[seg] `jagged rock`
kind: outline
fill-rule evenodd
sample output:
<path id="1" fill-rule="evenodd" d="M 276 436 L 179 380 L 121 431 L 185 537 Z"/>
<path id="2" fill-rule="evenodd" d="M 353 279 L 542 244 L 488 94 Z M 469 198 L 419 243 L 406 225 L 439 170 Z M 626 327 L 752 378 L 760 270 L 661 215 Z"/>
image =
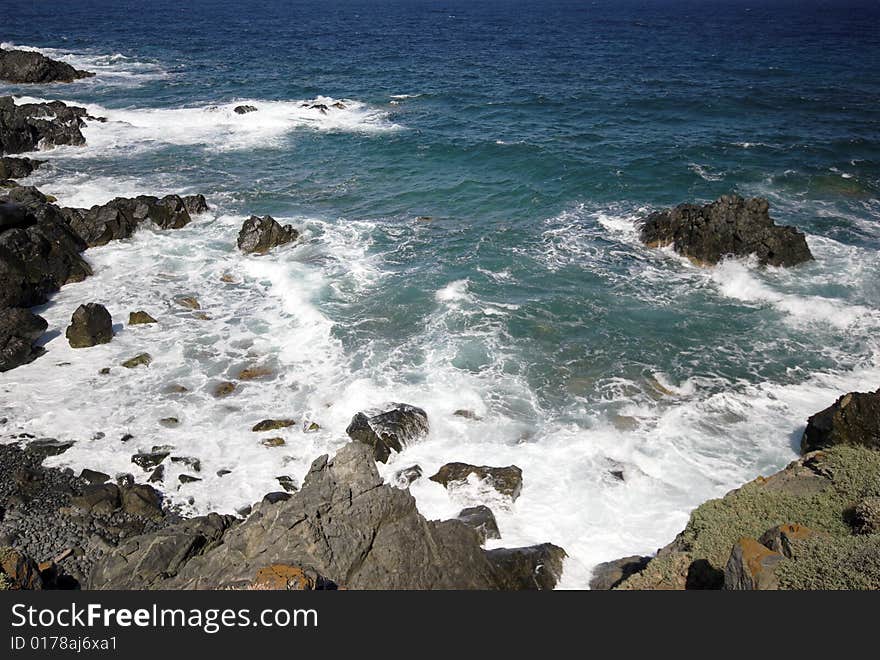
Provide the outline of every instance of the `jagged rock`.
<path id="1" fill-rule="evenodd" d="M 501 537 L 497 522 L 493 513 L 489 508 L 483 505 L 463 509 L 458 515 L 456 519 L 462 522 L 477 531 L 481 543 L 485 543 L 486 540 L 493 539 L 500 539 Z"/>
<path id="2" fill-rule="evenodd" d="M 38 566 L 34 560 L 19 550 L 11 547 L 0 547 L 0 589 L 11 590 L 42 590 L 43 584 Z"/>
<path id="3" fill-rule="evenodd" d="M 291 477 L 286 475 L 276 477 L 276 480 L 279 484 L 286 492 L 291 493 L 297 492 L 299 489 L 297 485 L 295 480 Z"/>
<path id="4" fill-rule="evenodd" d="M 27 158 L 5 157 L 0 157 L 0 179 L 17 179 L 26 177 L 46 162 Z"/>
<path id="5" fill-rule="evenodd" d="M 629 577 L 642 571 L 650 561 L 650 557 L 635 555 L 607 562 L 601 563 L 594 567 L 589 585 L 591 590 L 611 590 L 620 584 Z"/>
<path id="6" fill-rule="evenodd" d="M 126 368 L 131 369 L 141 366 L 149 366 L 152 362 L 152 357 L 147 353 L 142 353 L 123 362 L 121 365 Z"/>
<path id="7" fill-rule="evenodd" d="M 74 441 L 62 441 L 51 438 L 43 438 L 27 443 L 26 452 L 40 457 L 44 459 L 48 457 L 55 456 L 62 454 L 68 450 L 75 444 Z"/>
<path id="8" fill-rule="evenodd" d="M 880 449 L 880 388 L 876 392 L 866 393 L 852 392 L 840 397 L 834 404 L 810 417 L 801 442 L 801 449 L 804 453 L 837 445 L 861 445 L 875 449 Z"/>
<path id="9" fill-rule="evenodd" d="M 504 548 L 486 551 L 486 556 L 493 568 L 495 573 L 497 588 L 504 590 L 552 590 L 562 575 L 564 560 L 567 556 L 564 549 L 549 543 L 514 549 Z"/>
<path id="10" fill-rule="evenodd" d="M 28 310 L 19 308 L 0 309 L 0 372 L 5 372 L 32 361 L 43 353 L 43 349 L 35 346 L 35 342 L 41 337 L 48 327 L 47 322 L 41 317 L 35 315 Z"/>
<path id="11" fill-rule="evenodd" d="M 394 476 L 394 483 L 400 488 L 408 488 L 409 486 L 423 475 L 423 469 L 418 465 L 414 465 L 397 471 Z"/>
<path id="12" fill-rule="evenodd" d="M 234 112 L 238 114 L 245 114 L 258 111 L 256 107 L 249 105 L 241 105 L 234 108 Z"/>
<path id="13" fill-rule="evenodd" d="M 118 509 L 122 506 L 122 497 L 120 489 L 118 485 L 111 483 L 104 483 L 89 486 L 84 489 L 81 495 L 77 496 L 71 498 L 71 505 L 77 508 L 90 513 L 107 515 Z"/>
<path id="14" fill-rule="evenodd" d="M 126 540 L 97 563 L 89 577 L 89 588 L 94 589 L 150 589 L 160 588 L 177 574 L 178 570 L 195 557 L 211 549 L 235 522 L 234 516 L 210 515 L 191 519 L 170 526 L 156 533 L 138 536 Z"/>
<path id="15" fill-rule="evenodd" d="M 18 187 L 0 196 L 0 307 L 30 307 L 47 302 L 49 295 L 59 290 L 64 284 L 81 281 L 92 273 L 90 266 L 80 255 L 87 245 L 66 225 L 62 212 L 55 206 L 40 200 L 47 199 L 33 188 Z"/>
<path id="16" fill-rule="evenodd" d="M 11 96 L 1 96 L 0 101 L 0 155 L 22 153 L 35 151 L 42 147 L 61 145 L 80 146 L 86 144 L 80 128 L 85 127 L 84 119 L 92 119 L 84 108 L 67 105 L 59 100 L 45 103 L 27 103 L 16 105 Z"/>
<path id="17" fill-rule="evenodd" d="M 128 539 L 109 552 L 92 570 L 89 587 L 99 589 L 192 589 L 245 588 L 252 584 L 258 571 L 273 564 L 306 567 L 333 582 L 351 589 L 448 589 L 552 588 L 561 573 L 564 551 L 548 544 L 529 548 L 484 552 L 475 531 L 459 521 L 428 521 L 418 513 L 413 497 L 406 491 L 383 484 L 368 446 L 354 441 L 341 449 L 333 459 L 323 456 L 314 461 L 301 490 L 284 502 L 260 502 L 246 520 L 234 526 L 218 516 L 194 519 L 155 533 Z M 207 526 L 211 533 L 199 533 L 199 526 Z"/>
<path id="18" fill-rule="evenodd" d="M 90 347 L 100 344 L 108 343 L 113 339 L 112 318 L 106 308 L 102 305 L 94 303 L 87 303 L 78 307 L 72 315 L 71 323 L 66 332 L 66 336 L 72 348 L 83 348 Z"/>
<path id="19" fill-rule="evenodd" d="M 251 216 L 243 225 L 238 237 L 237 243 L 240 250 L 246 253 L 265 254 L 273 248 L 295 241 L 299 236 L 299 232 L 290 225 L 282 226 L 269 215 L 263 217 Z"/>
<path id="20" fill-rule="evenodd" d="M 198 194 L 194 195 L 189 195 L 182 198 L 185 207 L 190 216 L 199 215 L 208 211 L 209 209 L 206 199 L 203 194 Z"/>
<path id="21" fill-rule="evenodd" d="M 880 497 L 875 496 L 865 498 L 858 503 L 854 509 L 853 522 L 853 531 L 858 534 L 875 534 L 880 533 Z"/>
<path id="22" fill-rule="evenodd" d="M 148 478 L 148 483 L 155 483 L 164 481 L 164 475 L 165 469 L 163 464 L 159 464 L 153 471 Z"/>
<path id="23" fill-rule="evenodd" d="M 287 419 L 267 419 L 256 424 L 252 429 L 253 432 L 261 432 L 282 429 L 291 427 L 296 424 L 295 420 Z"/>
<path id="24" fill-rule="evenodd" d="M 71 229 L 76 232 L 89 247 L 104 245 L 113 240 L 129 238 L 143 224 L 149 222 L 161 229 L 180 229 L 191 222 L 190 208 L 199 209 L 204 202 L 202 195 L 183 198 L 178 195 L 167 195 L 161 198 L 153 196 L 142 195 L 134 198 L 116 198 L 106 204 L 93 206 L 89 209 L 65 208 L 61 210 Z"/>
<path id="25" fill-rule="evenodd" d="M 761 265 L 780 266 L 793 266 L 813 259 L 804 235 L 792 226 L 777 226 L 769 216 L 769 204 L 765 199 L 757 198 L 745 199 L 737 195 L 726 195 L 707 205 L 682 204 L 674 208 L 650 214 L 643 222 L 640 231 L 642 241 L 653 248 L 672 245 L 675 251 L 700 264 L 713 265 L 730 255 L 737 256 L 755 255 Z"/>
<path id="26" fill-rule="evenodd" d="M 170 460 L 174 463 L 181 463 L 193 469 L 194 471 L 199 472 L 201 471 L 201 464 L 200 459 L 195 457 L 185 456 L 173 456 Z"/>
<path id="27" fill-rule="evenodd" d="M 500 467 L 478 466 L 462 463 L 448 463 L 440 468 L 430 479 L 446 487 L 451 483 L 466 482 L 470 474 L 475 474 L 479 479 L 487 482 L 498 492 L 515 500 L 519 497 L 522 487 L 522 470 L 516 466 Z"/>
<path id="28" fill-rule="evenodd" d="M 0 79 L 13 83 L 22 83 L 39 84 L 57 82 L 69 82 L 95 76 L 92 72 L 78 70 L 66 63 L 51 59 L 40 53 L 33 51 L 11 50 L 0 49 Z"/>
<path id="29" fill-rule="evenodd" d="M 776 590 L 779 586 L 775 571 L 778 564 L 785 558 L 781 553 L 773 551 L 752 538 L 742 538 L 734 546 L 729 560 L 724 571 L 724 589 L 729 590 Z"/>
<path id="30" fill-rule="evenodd" d="M 178 475 L 178 479 L 181 484 L 185 484 L 198 482 L 202 479 L 191 475 L 184 474 Z"/>
<path id="31" fill-rule="evenodd" d="M 146 471 L 148 471 L 156 467 L 170 455 L 170 451 L 160 450 L 161 451 L 141 452 L 132 456 L 131 461 Z"/>
<path id="32" fill-rule="evenodd" d="M 407 404 L 391 403 L 391 408 L 377 414 L 356 413 L 346 431 L 352 439 L 372 447 L 375 460 L 386 463 L 392 451 L 399 452 L 409 443 L 427 435 L 429 428 L 427 415 L 424 410 Z"/>
<path id="33" fill-rule="evenodd" d="M 129 316 L 129 325 L 150 324 L 158 323 L 156 322 L 158 321 L 145 311 L 138 311 L 134 312 L 131 312 Z"/>

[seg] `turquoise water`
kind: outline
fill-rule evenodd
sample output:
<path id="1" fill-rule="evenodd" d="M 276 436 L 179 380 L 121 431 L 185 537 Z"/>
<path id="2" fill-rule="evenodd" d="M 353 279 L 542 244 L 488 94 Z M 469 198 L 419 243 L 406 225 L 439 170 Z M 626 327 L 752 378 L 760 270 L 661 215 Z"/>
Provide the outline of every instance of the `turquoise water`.
<path id="1" fill-rule="evenodd" d="M 830 403 L 843 390 L 880 386 L 880 198 L 880 10 L 877 3 L 610 2 L 385 2 L 186 2 L 80 2 L 70 6 L 6 0 L 0 42 L 35 48 L 99 73 L 96 78 L 63 86 L 0 86 L 0 92 L 81 103 L 110 121 L 86 128 L 88 147 L 44 152 L 53 166 L 30 180 L 68 206 L 101 203 L 121 194 L 196 192 L 207 194 L 213 212 L 173 236 L 144 231 L 132 241 L 91 251 L 96 278 L 63 290 L 44 313 L 61 325 L 84 296 L 103 300 L 120 319 L 134 304 L 166 315 L 148 337 L 127 329 L 112 344 L 84 356 L 51 339 L 48 357 L 4 376 L 4 410 L 24 428 L 82 440 L 58 462 L 128 470 L 131 449 L 91 435 L 132 432 L 144 446 L 169 442 L 198 454 L 209 467 L 235 467 L 232 477 L 168 489 L 168 496 L 196 510 L 231 509 L 258 498 L 283 471 L 301 479 L 311 459 L 344 443 L 344 426 L 356 410 L 396 399 L 423 406 L 432 418 L 432 437 L 404 452 L 386 473 L 418 461 L 429 471 L 450 460 L 522 466 L 524 494 L 515 504 L 496 503 L 505 544 L 552 540 L 569 549 L 568 586 L 581 586 L 594 562 L 655 548 L 679 531 L 693 505 L 791 460 L 806 416 Z M 743 260 L 704 270 L 637 242 L 633 221 L 653 209 L 733 192 L 768 197 L 775 220 L 804 230 L 817 261 L 789 271 L 760 269 Z M 305 230 L 305 244 L 258 260 L 234 251 L 235 231 L 250 213 L 272 215 Z M 322 423 L 320 434 L 296 434 L 274 455 L 249 436 L 245 419 L 277 415 L 279 409 Z M 428 481 L 412 489 L 426 515 L 443 517 L 488 496 L 477 483 L 451 494 Z M 219 403 L 196 393 L 253 361 L 274 365 L 278 377 L 245 386 L 235 399 Z M 95 379 L 95 360 L 113 361 L 146 345 L 157 359 L 150 373 Z M 168 301 L 180 293 L 197 293 L 212 320 L 198 323 Z M 321 97 L 343 101 L 345 108 L 323 115 L 300 104 Z M 170 402 L 161 388 L 179 379 L 194 395 Z M 186 421 L 179 430 L 157 429 L 156 419 L 173 413 Z M 460 407 L 476 411 L 480 422 L 451 416 Z M 259 107 L 247 116 L 231 112 L 241 102 Z M 623 483 L 607 476 L 614 466 L 625 466 Z"/>

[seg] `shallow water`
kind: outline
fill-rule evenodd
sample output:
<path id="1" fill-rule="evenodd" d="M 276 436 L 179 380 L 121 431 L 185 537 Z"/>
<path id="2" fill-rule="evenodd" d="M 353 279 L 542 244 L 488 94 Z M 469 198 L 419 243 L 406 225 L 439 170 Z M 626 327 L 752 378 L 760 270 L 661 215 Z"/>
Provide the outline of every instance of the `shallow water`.
<path id="1" fill-rule="evenodd" d="M 423 478 L 411 490 L 428 517 L 449 517 L 468 504 L 487 501 L 496 510 L 504 546 L 552 540 L 570 552 L 563 587 L 582 587 L 596 561 L 655 550 L 680 531 L 694 505 L 793 460 L 805 419 L 846 391 L 880 386 L 880 139 L 880 47 L 876 4 L 776 3 L 769 9 L 722 1 L 710 13 L 702 3 L 431 3 L 257 3 L 155 2 L 147 21 L 137 3 L 85 0 L 61 13 L 44 4 L 6 0 L 0 41 L 41 50 L 99 75 L 67 86 L 1 86 L 0 93 L 77 102 L 109 120 L 86 128 L 87 147 L 40 152 L 52 165 L 27 180 L 66 205 L 87 206 L 120 195 L 203 192 L 213 208 L 182 231 L 152 232 L 86 252 L 96 276 L 65 288 L 39 311 L 59 333 L 47 336 L 45 357 L 0 377 L 0 412 L 14 429 L 79 441 L 51 464 L 129 472 L 134 451 L 170 443 L 176 454 L 201 458 L 203 481 L 176 487 L 181 463 L 166 468 L 167 495 L 192 512 L 232 511 L 277 488 L 278 475 L 301 480 L 314 457 L 344 445 L 346 426 L 354 412 L 392 400 L 426 408 L 432 434 L 380 468 L 386 475 L 418 462 L 428 476 L 449 460 L 523 468 L 523 495 L 511 506 L 475 483 L 450 492 Z M 640 246 L 633 222 L 651 209 L 731 192 L 768 197 L 774 219 L 803 229 L 817 261 L 792 270 L 760 269 L 745 259 L 702 270 L 667 251 Z M 304 231 L 304 241 L 261 258 L 240 255 L 235 248 L 236 232 L 249 214 L 270 214 Z M 120 325 L 111 345 L 71 351 L 62 332 L 78 303 L 104 302 Z M 282 448 L 264 448 L 250 426 L 267 417 L 295 417 Z M 211 387 L 253 365 L 269 366 L 275 375 L 245 384 L 225 400 L 211 397 Z M 115 365 L 145 349 L 155 358 L 150 368 L 128 371 Z M 145 309 L 161 322 L 156 326 L 121 325 L 132 310 Z M 207 321 L 174 302 L 185 294 L 198 297 Z M 324 115 L 303 101 L 345 104 Z M 473 410 L 479 421 L 451 415 L 457 409 Z M 158 423 L 171 415 L 182 422 L 172 430 Z M 167 394 L 170 383 L 188 387 L 186 394 Z M 237 116 L 240 103 L 259 111 Z"/>

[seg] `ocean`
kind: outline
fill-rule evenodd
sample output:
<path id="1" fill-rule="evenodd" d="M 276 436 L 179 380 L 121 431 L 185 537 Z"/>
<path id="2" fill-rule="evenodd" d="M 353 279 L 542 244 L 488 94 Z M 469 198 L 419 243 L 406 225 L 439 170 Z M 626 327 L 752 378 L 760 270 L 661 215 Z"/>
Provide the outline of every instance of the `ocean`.
<path id="1" fill-rule="evenodd" d="M 428 518 L 447 518 L 478 502 L 493 508 L 503 537 L 489 547 L 555 542 L 569 553 L 561 588 L 585 588 L 594 564 L 630 554 L 650 554 L 681 531 L 693 507 L 795 459 L 806 418 L 846 392 L 880 385 L 880 3 L 651 0 L 568 2 L 425 0 L 286 2 L 79 0 L 75 2 L 2 1 L 0 39 L 6 47 L 33 48 L 98 75 L 69 85 L 0 85 L 0 93 L 75 103 L 108 120 L 87 124 L 85 147 L 60 147 L 37 154 L 51 164 L 25 179 L 66 206 L 88 206 L 138 194 L 205 193 L 212 210 L 180 231 L 149 230 L 85 253 L 96 275 L 65 287 L 38 311 L 50 324 L 45 357 L 0 376 L 0 414 L 14 431 L 78 441 L 46 464 L 137 474 L 130 455 L 162 444 L 201 461 L 200 482 L 177 484 L 186 464 L 167 466 L 164 495 L 188 513 L 233 512 L 278 488 L 278 475 L 301 482 L 312 460 L 347 443 L 345 429 L 354 413 L 393 401 L 422 406 L 429 414 L 431 434 L 378 467 L 390 481 L 400 468 L 419 463 L 425 474 L 410 490 Z M 768 198 L 773 219 L 804 231 L 816 261 L 786 271 L 737 259 L 708 269 L 639 243 L 635 222 L 653 210 L 731 193 Z M 523 468 L 523 494 L 512 505 L 475 480 L 450 491 L 425 478 L 449 461 Z M 266 213 L 304 233 L 301 242 L 261 257 L 242 255 L 234 245 L 242 221 Z M 119 327 L 111 344 L 72 351 L 62 335 L 74 308 L 87 301 L 105 303 Z M 250 366 L 267 366 L 273 375 L 241 384 L 233 396 L 216 400 L 210 389 Z M 261 419 L 290 417 L 297 426 L 277 432 L 286 445 L 267 448 L 250 428 Z M 160 321 L 156 326 L 126 326 L 127 314 L 143 308 Z M 155 358 L 148 370 L 114 368 L 144 350 Z M 178 296 L 198 297 L 205 319 L 175 303 Z M 343 103 L 325 115 L 302 102 Z M 258 110 L 241 116 L 232 110 L 243 103 Z"/>

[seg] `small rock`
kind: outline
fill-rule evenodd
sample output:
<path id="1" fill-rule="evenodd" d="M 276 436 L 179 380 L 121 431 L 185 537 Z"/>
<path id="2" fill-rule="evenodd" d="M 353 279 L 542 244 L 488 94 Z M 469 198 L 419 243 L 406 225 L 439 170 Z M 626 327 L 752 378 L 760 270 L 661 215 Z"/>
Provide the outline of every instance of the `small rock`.
<path id="1" fill-rule="evenodd" d="M 235 392 L 236 388 L 235 383 L 229 382 L 222 382 L 213 387 L 213 396 L 216 398 L 223 398 L 227 397 Z"/>
<path id="2" fill-rule="evenodd" d="M 197 482 L 201 481 L 202 479 L 197 477 L 185 474 L 181 474 L 178 478 L 181 484 L 185 484 Z"/>
<path id="3" fill-rule="evenodd" d="M 164 481 L 165 468 L 163 464 L 159 464 L 153 471 L 148 478 L 148 482 L 153 483 L 160 482 Z"/>
<path id="4" fill-rule="evenodd" d="M 79 477 L 92 485 L 98 484 L 102 484 L 110 480 L 110 475 L 97 471 L 89 469 L 83 469 L 80 474 Z"/>
<path id="5" fill-rule="evenodd" d="M 141 366 L 149 366 L 152 362 L 152 358 L 150 354 L 146 353 L 142 353 L 121 363 L 121 366 L 131 369 Z"/>
<path id="6" fill-rule="evenodd" d="M 464 409 L 460 409 L 453 412 L 453 415 L 456 416 L 475 421 L 480 421 L 482 418 L 473 411 Z"/>
<path id="7" fill-rule="evenodd" d="M 145 311 L 137 311 L 135 312 L 131 312 L 129 316 L 129 325 L 150 324 L 154 324 L 158 321 Z"/>
<path id="8" fill-rule="evenodd" d="M 292 427 L 297 423 L 293 420 L 289 419 L 281 419 L 277 420 L 267 419 L 256 424 L 252 429 L 253 432 L 261 432 Z"/>
<path id="9" fill-rule="evenodd" d="M 265 378 L 274 375 L 274 371 L 267 367 L 262 367 L 257 366 L 245 368 L 238 374 L 238 380 L 250 381 Z"/>
<path id="10" fill-rule="evenodd" d="M 498 492 L 509 497 L 514 501 L 519 497 L 522 487 L 522 470 L 515 465 L 503 467 L 476 466 L 463 463 L 448 463 L 429 479 L 447 487 L 452 483 L 466 482 L 470 474 L 475 474 L 478 478 L 487 482 Z"/>
<path id="11" fill-rule="evenodd" d="M 774 527 L 766 531 L 759 539 L 759 543 L 773 551 L 779 553 L 788 558 L 793 557 L 792 543 L 798 541 L 807 539 L 818 534 L 818 533 L 807 527 L 797 524 L 782 524 Z"/>
<path id="12" fill-rule="evenodd" d="M 165 427 L 172 428 L 178 426 L 180 422 L 178 418 L 174 417 L 168 417 L 160 420 L 160 424 Z"/>
<path id="13" fill-rule="evenodd" d="M 79 306 L 72 316 L 71 323 L 66 332 L 66 336 L 72 348 L 83 348 L 90 347 L 100 344 L 108 343 L 113 339 L 112 320 L 110 314 L 104 306 L 94 303 L 89 303 Z"/>
<path id="14" fill-rule="evenodd" d="M 263 439 L 261 442 L 262 445 L 268 448 L 279 447 L 284 446 L 286 443 L 284 439 L 279 437 L 272 438 Z"/>
<path id="15" fill-rule="evenodd" d="M 246 253 L 257 254 L 264 254 L 276 247 L 295 241 L 299 236 L 299 232 L 289 225 L 283 227 L 269 215 L 263 217 L 251 216 L 243 225 L 237 240 L 239 249 Z"/>
<path id="16" fill-rule="evenodd" d="M 187 393 L 189 390 L 185 387 L 181 385 L 177 384 L 173 384 L 165 387 L 165 392 L 171 394 L 180 394 Z"/>
<path id="17" fill-rule="evenodd" d="M 629 577 L 642 571 L 651 560 L 651 557 L 641 556 L 630 556 L 623 558 L 598 564 L 593 570 L 589 585 L 591 590 L 611 590 Z"/>
<path id="18" fill-rule="evenodd" d="M 289 500 L 291 497 L 291 493 L 287 492 L 270 492 L 263 497 L 262 502 L 270 504 L 274 504 L 285 501 Z"/>
<path id="19" fill-rule="evenodd" d="M 170 455 L 170 451 L 157 451 L 155 452 L 144 452 L 133 455 L 131 461 L 146 471 L 151 470 L 157 466 Z"/>
<path id="20" fill-rule="evenodd" d="M 65 452 L 74 445 L 74 441 L 61 441 L 50 438 L 43 438 L 27 443 L 26 452 L 37 455 L 43 458 L 59 455 Z"/>
<path id="21" fill-rule="evenodd" d="M 411 484 L 423 475 L 423 469 L 418 465 L 413 465 L 411 466 L 397 471 L 394 476 L 394 480 L 397 487 L 404 489 L 408 488 Z"/>
<path id="22" fill-rule="evenodd" d="M 276 479 L 285 491 L 290 492 L 295 492 L 298 490 L 298 486 L 293 478 L 287 475 L 283 476 L 276 477 Z"/>
<path id="23" fill-rule="evenodd" d="M 160 494 L 152 487 L 148 485 L 138 484 L 122 490 L 122 507 L 124 511 L 131 514 L 149 518 L 158 518 L 162 516 L 162 499 Z"/>
<path id="24" fill-rule="evenodd" d="M 232 471 L 227 469 L 221 469 L 216 472 L 216 473 L 218 477 L 222 477 L 226 475 L 231 474 Z"/>
<path id="25" fill-rule="evenodd" d="M 120 491 L 119 487 L 115 484 L 111 483 L 91 485 L 84 488 L 82 494 L 71 498 L 71 505 L 82 510 L 96 514 L 103 515 L 108 515 L 119 508 L 122 503 Z"/>
<path id="26" fill-rule="evenodd" d="M 257 108 L 251 105 L 242 105 L 234 107 L 234 112 L 241 115 L 257 111 Z"/>
<path id="27" fill-rule="evenodd" d="M 306 421 L 303 425 L 303 433 L 314 433 L 320 431 L 321 428 L 320 425 L 315 422 Z"/>
<path id="28" fill-rule="evenodd" d="M 428 434 L 429 428 L 427 415 L 424 410 L 407 404 L 392 403 L 390 410 L 370 415 L 360 412 L 354 416 L 346 431 L 351 438 L 372 447 L 375 460 L 386 463 L 392 451 L 399 452 L 409 443 Z"/>
<path id="29" fill-rule="evenodd" d="M 190 296 L 182 296 L 175 299 L 177 304 L 188 309 L 193 310 L 200 310 L 201 306 L 197 298 Z"/>
<path id="30" fill-rule="evenodd" d="M 201 466 L 200 459 L 194 457 L 174 456 L 170 458 L 173 463 L 181 463 L 191 467 L 194 471 L 199 472 L 201 471 Z"/>

